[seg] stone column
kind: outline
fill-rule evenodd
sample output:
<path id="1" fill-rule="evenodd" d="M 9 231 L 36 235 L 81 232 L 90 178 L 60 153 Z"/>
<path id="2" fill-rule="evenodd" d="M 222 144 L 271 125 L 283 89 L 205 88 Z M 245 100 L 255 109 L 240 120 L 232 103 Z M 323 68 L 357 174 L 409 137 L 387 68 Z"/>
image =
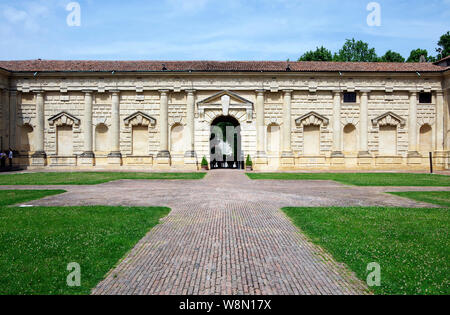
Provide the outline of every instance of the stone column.
<path id="1" fill-rule="evenodd" d="M 35 153 L 33 154 L 32 161 L 33 166 L 46 166 L 45 139 L 45 106 L 44 91 L 35 91 L 36 101 L 36 106 L 35 141 Z"/>
<path id="2" fill-rule="evenodd" d="M 81 156 L 82 164 L 92 165 L 94 161 L 93 162 L 94 157 L 93 146 L 93 126 L 92 119 L 93 97 L 93 91 L 88 90 L 84 91 L 85 95 L 85 99 L 83 121 L 83 129 L 84 147 L 84 151 Z"/>
<path id="3" fill-rule="evenodd" d="M 408 157 L 411 158 L 420 157 L 420 154 L 418 153 L 417 136 L 417 127 L 418 129 L 417 122 L 417 91 L 410 91 L 409 106 L 409 126 L 408 130 L 409 138 L 409 144 Z"/>
<path id="4" fill-rule="evenodd" d="M 120 149 L 120 91 L 116 90 L 111 91 L 112 95 L 112 99 L 111 118 L 112 122 L 110 132 L 111 138 L 112 136 L 111 147 L 112 151 L 108 156 L 109 164 L 115 164 L 121 165 L 122 161 L 122 155 Z"/>
<path id="5" fill-rule="evenodd" d="M 368 110 L 369 90 L 362 90 L 361 93 L 360 116 L 360 138 L 359 157 L 364 158 L 370 158 L 371 154 L 369 153 L 368 142 L 368 125 L 369 115 Z"/>
<path id="6" fill-rule="evenodd" d="M 10 129 L 9 132 L 9 146 L 13 151 L 18 149 L 17 147 L 16 149 L 17 141 L 16 136 L 17 122 L 16 120 L 17 116 L 17 93 L 19 93 L 15 90 L 11 90 L 10 92 L 9 105 L 10 110 L 9 111 L 10 117 L 9 115 L 10 126 L 9 124 Z"/>
<path id="7" fill-rule="evenodd" d="M 267 155 L 265 149 L 265 126 L 264 121 L 265 123 L 264 102 L 264 96 L 265 90 L 257 90 L 256 107 L 256 117 L 257 139 L 257 154 L 256 158 L 266 159 Z"/>
<path id="8" fill-rule="evenodd" d="M 187 123 L 186 144 L 187 146 L 185 156 L 187 158 L 196 158 L 197 156 L 195 150 L 195 90 L 187 90 Z"/>
<path id="9" fill-rule="evenodd" d="M 160 150 L 157 155 L 157 162 L 159 167 L 166 168 L 170 167 L 170 161 L 171 157 L 169 149 L 169 134 L 168 111 L 168 102 L 169 90 L 160 90 L 160 116 L 159 120 L 160 128 Z"/>
<path id="10" fill-rule="evenodd" d="M 436 148 L 436 152 L 440 152 L 444 151 L 444 118 L 445 120 L 444 113 L 444 96 L 443 91 L 437 91 L 436 94 Z"/>
<path id="11" fill-rule="evenodd" d="M 291 157 L 293 156 L 291 140 L 292 125 L 291 108 L 292 94 L 293 90 L 284 90 L 284 95 L 283 118 L 283 150 L 282 157 Z"/>
<path id="12" fill-rule="evenodd" d="M 342 143 L 341 138 L 342 140 L 341 115 L 341 90 L 336 90 L 332 92 L 334 96 L 333 99 L 333 148 L 332 157 L 341 158 L 343 157 L 342 148 Z"/>

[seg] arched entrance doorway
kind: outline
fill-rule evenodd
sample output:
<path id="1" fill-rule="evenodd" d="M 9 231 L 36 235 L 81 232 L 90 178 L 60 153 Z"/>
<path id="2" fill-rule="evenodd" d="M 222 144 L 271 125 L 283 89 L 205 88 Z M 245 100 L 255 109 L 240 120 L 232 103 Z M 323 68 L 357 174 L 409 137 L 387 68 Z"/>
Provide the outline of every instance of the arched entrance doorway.
<path id="1" fill-rule="evenodd" d="M 211 125 L 210 143 L 211 165 L 210 164 L 211 169 L 244 169 L 244 158 L 241 147 L 241 127 L 239 121 L 233 117 L 229 116 L 220 116 L 213 121 Z"/>

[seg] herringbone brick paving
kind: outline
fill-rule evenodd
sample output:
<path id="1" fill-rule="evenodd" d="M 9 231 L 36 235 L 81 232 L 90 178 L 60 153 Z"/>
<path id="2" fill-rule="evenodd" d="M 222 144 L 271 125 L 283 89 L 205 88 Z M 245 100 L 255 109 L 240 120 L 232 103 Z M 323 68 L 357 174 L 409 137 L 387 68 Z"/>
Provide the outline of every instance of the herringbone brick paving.
<path id="1" fill-rule="evenodd" d="M 367 294 L 367 287 L 346 268 L 335 261 L 329 255 L 313 244 L 293 225 L 279 208 L 286 206 L 393 206 L 416 207 L 429 205 L 385 194 L 384 191 L 418 190 L 413 188 L 350 187 L 333 182 L 251 181 L 241 172 L 218 171 L 209 173 L 204 181 L 118 181 L 95 186 L 66 186 L 67 193 L 42 199 L 30 204 L 55 206 L 82 205 L 167 206 L 172 209 L 171 213 L 146 235 L 120 264 L 93 290 L 92 294 L 171 294 L 194 295 L 223 294 L 255 295 L 262 294 Z M 44 187 L 23 186 L 18 189 Z M 447 190 L 447 188 L 431 188 L 431 190 Z M 5 186 L 0 189 L 9 189 Z"/>

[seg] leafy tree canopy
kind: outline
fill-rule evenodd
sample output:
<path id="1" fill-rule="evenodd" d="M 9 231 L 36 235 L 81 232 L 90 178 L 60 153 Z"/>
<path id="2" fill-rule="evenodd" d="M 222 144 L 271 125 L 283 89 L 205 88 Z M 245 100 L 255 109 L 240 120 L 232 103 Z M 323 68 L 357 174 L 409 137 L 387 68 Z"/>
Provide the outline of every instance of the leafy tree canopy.
<path id="1" fill-rule="evenodd" d="M 374 62 L 378 60 L 377 54 L 376 53 L 375 48 L 369 48 L 369 44 L 362 41 L 357 41 L 353 38 L 352 40 L 348 39 L 341 50 L 339 50 L 339 53 L 334 55 L 334 61 L 357 62 Z"/>
<path id="2" fill-rule="evenodd" d="M 434 62 L 436 59 L 432 56 L 428 56 L 428 51 L 425 49 L 419 49 L 421 48 L 411 51 L 409 58 L 408 57 L 407 62 L 422 62 L 420 61 L 429 62 Z M 421 60 L 422 55 L 424 58 L 424 60 Z"/>
<path id="3" fill-rule="evenodd" d="M 368 43 L 366 43 L 360 40 L 356 41 L 353 37 L 353 39 L 347 39 L 345 43 L 338 53 L 334 53 L 333 56 L 331 51 L 322 46 L 303 54 L 299 59 L 299 61 L 332 61 L 355 62 L 405 62 L 405 58 L 400 54 L 391 50 L 387 51 L 384 56 L 378 58 L 376 53 L 375 48 L 370 48 Z M 406 62 L 418 62 L 422 61 L 427 62 L 434 62 L 450 55 L 450 31 L 449 31 L 441 36 L 436 50 L 438 54 L 437 57 L 429 55 L 427 50 L 418 48 L 412 51 Z"/>
<path id="4" fill-rule="evenodd" d="M 450 55 L 450 31 L 443 35 L 442 35 L 438 43 L 439 48 L 436 49 L 439 55 L 438 54 L 438 59 L 441 59 L 446 57 Z"/>
<path id="5" fill-rule="evenodd" d="M 332 61 L 333 57 L 331 51 L 322 46 L 321 48 L 317 47 L 315 51 L 309 51 L 302 55 L 299 59 L 299 61 Z"/>
<path id="6" fill-rule="evenodd" d="M 385 54 L 385 55 L 380 58 L 379 61 L 382 62 L 397 62 L 401 63 L 405 62 L 405 58 L 400 54 L 391 50 L 388 50 Z"/>

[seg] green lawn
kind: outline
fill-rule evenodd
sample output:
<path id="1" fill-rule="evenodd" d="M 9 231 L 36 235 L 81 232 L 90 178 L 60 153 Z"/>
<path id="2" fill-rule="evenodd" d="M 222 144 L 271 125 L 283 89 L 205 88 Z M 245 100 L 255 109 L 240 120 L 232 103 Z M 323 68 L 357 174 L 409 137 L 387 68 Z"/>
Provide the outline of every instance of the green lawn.
<path id="1" fill-rule="evenodd" d="M 449 231 L 450 223 L 449 208 L 425 209 L 371 208 L 286 208 L 282 209 L 292 220 L 311 240 L 332 254 L 337 261 L 347 264 L 357 275 L 361 279 L 365 282 L 368 274 L 366 270 L 369 263 L 376 262 L 381 265 L 381 287 L 372 287 L 375 294 L 450 294 L 450 280 L 448 271 L 450 270 L 450 248 Z"/>
<path id="2" fill-rule="evenodd" d="M 442 191 L 444 192 L 395 192 L 390 194 L 396 195 L 402 197 L 409 198 L 418 201 L 433 204 L 439 205 L 443 207 L 449 207 L 450 209 L 450 192 Z"/>
<path id="3" fill-rule="evenodd" d="M 40 199 L 48 196 L 60 194 L 66 192 L 63 190 L 33 190 L 19 191 L 15 190 L 11 191 L 7 190 L 7 191 L 0 191 L 0 206 L 15 205 L 13 204 L 23 203 L 29 201 Z"/>
<path id="4" fill-rule="evenodd" d="M 398 173 L 248 173 L 247 175 L 250 179 L 257 180 L 333 180 L 347 185 L 364 186 L 443 186 L 450 186 L 450 176 L 426 174 Z"/>
<path id="5" fill-rule="evenodd" d="M 2 206 L 0 206 L 0 294 L 88 294 L 104 277 L 135 245 L 153 227 L 159 223 L 159 219 L 168 215 L 170 208 L 129 207 L 40 207 L 28 208 L 6 207 L 5 205 L 29 200 L 33 197 L 56 194 L 55 190 L 48 193 L 23 191 L 10 194 L 2 192 Z M 68 274 L 67 265 L 73 262 L 79 263 L 81 267 L 81 287 L 71 288 L 65 284 Z"/>
<path id="6" fill-rule="evenodd" d="M 202 172 L 194 173 L 145 173 L 97 172 L 55 172 L 53 173 L 34 173 L 16 174 L 0 175 L 0 185 L 94 185 L 122 179 L 155 180 L 192 180 L 203 179 L 206 173 Z"/>

